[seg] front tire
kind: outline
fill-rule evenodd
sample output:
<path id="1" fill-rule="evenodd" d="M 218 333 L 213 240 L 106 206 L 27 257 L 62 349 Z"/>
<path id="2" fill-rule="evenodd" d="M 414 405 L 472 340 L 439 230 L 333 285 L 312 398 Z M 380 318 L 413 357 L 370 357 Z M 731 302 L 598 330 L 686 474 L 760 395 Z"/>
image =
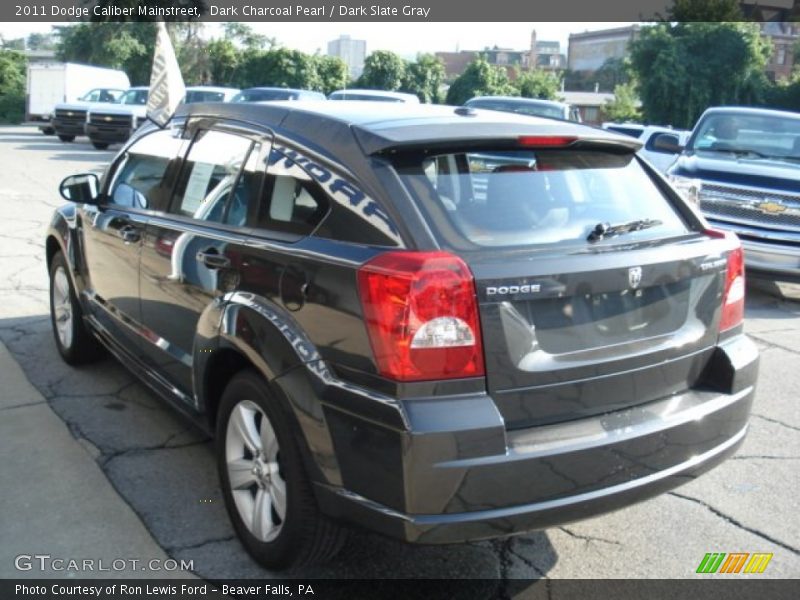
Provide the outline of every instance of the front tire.
<path id="1" fill-rule="evenodd" d="M 63 142 L 72 142 L 74 141 L 76 136 L 72 135 L 58 135 L 59 140 Z"/>
<path id="2" fill-rule="evenodd" d="M 58 252 L 53 258 L 50 267 L 50 306 L 51 320 L 56 346 L 64 361 L 71 365 L 85 364 L 97 360 L 102 354 L 102 347 L 87 327 L 83 319 L 83 311 L 77 299 L 73 285 L 69 275 L 69 267 L 62 253 Z"/>
<path id="3" fill-rule="evenodd" d="M 216 448 L 219 474 L 227 510 L 235 530 L 248 553 L 263 566 L 273 570 L 326 561 L 337 553 L 345 540 L 346 531 L 319 513 L 303 463 L 299 448 L 293 437 L 284 409 L 271 395 L 264 381 L 257 373 L 247 370 L 236 375 L 227 386 L 220 403 L 217 425 Z"/>
<path id="4" fill-rule="evenodd" d="M 101 150 L 105 150 L 109 147 L 109 143 L 98 142 L 92 141 L 92 144 L 95 149 Z"/>

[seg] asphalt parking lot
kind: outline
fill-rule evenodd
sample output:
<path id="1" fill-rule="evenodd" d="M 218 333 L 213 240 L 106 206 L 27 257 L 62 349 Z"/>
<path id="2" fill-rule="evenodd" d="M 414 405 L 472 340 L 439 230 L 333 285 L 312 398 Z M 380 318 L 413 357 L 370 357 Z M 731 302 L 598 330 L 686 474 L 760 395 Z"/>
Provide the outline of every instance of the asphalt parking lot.
<path id="1" fill-rule="evenodd" d="M 665 495 L 609 515 L 504 540 L 443 547 L 411 547 L 367 533 L 355 533 L 335 562 L 293 574 L 299 577 L 420 578 L 495 578 L 502 589 L 512 579 L 571 578 L 691 578 L 706 552 L 767 552 L 775 554 L 762 577 L 800 578 L 800 324 L 800 285 L 750 282 L 745 327 L 762 351 L 759 386 L 748 439 L 735 457 L 708 474 Z M 84 137 L 69 145 L 25 127 L 0 127 L 0 211 L 0 338 L 52 411 L 62 419 L 166 554 L 174 558 L 192 559 L 197 576 L 213 579 L 274 576 L 252 562 L 235 539 L 218 488 L 211 444 L 171 411 L 112 359 L 80 369 L 69 368 L 58 357 L 50 330 L 43 236 L 53 208 L 62 203 L 57 191 L 59 181 L 68 174 L 101 169 L 114 153 L 95 151 Z M 0 514 L 0 520 L 36 519 L 26 505 L 20 505 L 18 514 Z M 16 540 L 0 536 L 0 545 L 14 545 Z M 59 511 L 58 498 L 53 498 L 52 511 Z"/>

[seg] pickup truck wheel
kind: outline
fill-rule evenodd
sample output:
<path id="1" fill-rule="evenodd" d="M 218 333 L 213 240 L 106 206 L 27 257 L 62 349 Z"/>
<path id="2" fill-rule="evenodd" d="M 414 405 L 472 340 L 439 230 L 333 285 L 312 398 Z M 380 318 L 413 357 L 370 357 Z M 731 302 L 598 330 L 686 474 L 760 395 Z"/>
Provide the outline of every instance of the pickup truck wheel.
<path id="1" fill-rule="evenodd" d="M 95 142 L 93 140 L 92 144 L 94 148 L 100 150 L 104 150 L 108 148 L 110 144 L 109 143 Z"/>
<path id="2" fill-rule="evenodd" d="M 63 142 L 72 142 L 74 141 L 76 136 L 72 135 L 58 135 L 59 140 Z"/>
<path id="3" fill-rule="evenodd" d="M 246 550 L 266 568 L 279 569 L 324 561 L 337 553 L 345 540 L 346 531 L 322 515 L 318 510 L 297 444 L 293 438 L 284 410 L 272 397 L 262 378 L 250 370 L 237 374 L 227 386 L 221 400 L 217 425 L 217 451 L 218 467 L 227 511 L 237 533 Z"/>
<path id="4" fill-rule="evenodd" d="M 96 360 L 103 354 L 102 347 L 84 323 L 82 309 L 77 299 L 68 271 L 68 266 L 62 253 L 58 252 L 53 258 L 50 267 L 50 303 L 51 321 L 57 348 L 64 361 L 72 365 L 84 364 Z"/>

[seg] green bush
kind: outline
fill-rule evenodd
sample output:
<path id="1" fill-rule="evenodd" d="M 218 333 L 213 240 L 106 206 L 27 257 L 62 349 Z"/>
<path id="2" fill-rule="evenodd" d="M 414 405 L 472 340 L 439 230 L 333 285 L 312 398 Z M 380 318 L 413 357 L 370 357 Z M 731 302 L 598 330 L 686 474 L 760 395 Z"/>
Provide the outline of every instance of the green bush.
<path id="1" fill-rule="evenodd" d="M 22 52 L 14 50 L 0 49 L 0 122 L 11 123 L 19 123 L 24 119 L 25 108 L 26 59 Z"/>

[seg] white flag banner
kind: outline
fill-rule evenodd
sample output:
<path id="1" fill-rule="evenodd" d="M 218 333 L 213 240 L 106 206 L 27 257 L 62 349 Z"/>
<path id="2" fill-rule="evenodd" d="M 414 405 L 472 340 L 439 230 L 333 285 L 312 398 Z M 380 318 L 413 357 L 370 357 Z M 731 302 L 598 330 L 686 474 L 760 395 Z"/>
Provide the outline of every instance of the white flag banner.
<path id="1" fill-rule="evenodd" d="M 173 116 L 177 107 L 185 96 L 185 87 L 177 60 L 164 22 L 159 21 L 154 56 L 147 107 L 147 117 L 161 127 L 165 126 Z"/>

